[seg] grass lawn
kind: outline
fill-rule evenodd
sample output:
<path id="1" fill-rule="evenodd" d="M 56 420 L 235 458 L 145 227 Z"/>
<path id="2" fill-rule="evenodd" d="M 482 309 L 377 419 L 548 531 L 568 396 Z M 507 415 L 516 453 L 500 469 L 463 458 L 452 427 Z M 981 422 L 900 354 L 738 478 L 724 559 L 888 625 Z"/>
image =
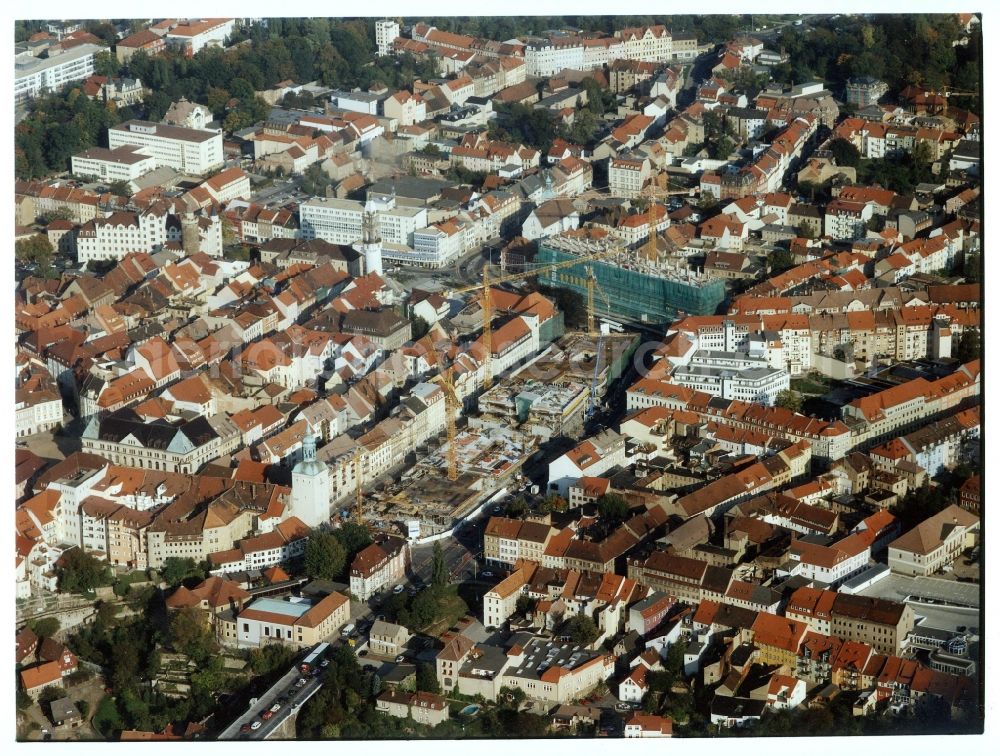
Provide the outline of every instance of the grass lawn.
<path id="1" fill-rule="evenodd" d="M 826 394 L 830 388 L 829 384 L 810 378 L 791 379 L 790 384 L 790 388 L 803 394 L 818 395 Z"/>

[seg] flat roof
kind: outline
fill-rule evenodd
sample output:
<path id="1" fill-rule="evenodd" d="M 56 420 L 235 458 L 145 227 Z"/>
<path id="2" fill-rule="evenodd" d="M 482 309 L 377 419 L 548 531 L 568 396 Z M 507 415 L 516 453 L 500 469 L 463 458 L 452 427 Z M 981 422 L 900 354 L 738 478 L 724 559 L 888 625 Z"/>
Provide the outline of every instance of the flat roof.
<path id="1" fill-rule="evenodd" d="M 221 138 L 221 134 L 214 132 L 187 128 L 133 119 L 111 127 L 109 130 L 127 133 L 146 133 L 161 138 L 198 143 L 208 141 L 217 137 Z M 150 132 L 135 132 L 130 128 L 132 124 L 153 130 Z"/>
<path id="2" fill-rule="evenodd" d="M 293 618 L 301 617 L 304 614 L 313 606 L 313 601 L 305 599 L 299 600 L 294 602 L 290 601 L 272 598 L 263 598 L 255 601 L 246 608 L 250 609 L 283 615 Z"/>

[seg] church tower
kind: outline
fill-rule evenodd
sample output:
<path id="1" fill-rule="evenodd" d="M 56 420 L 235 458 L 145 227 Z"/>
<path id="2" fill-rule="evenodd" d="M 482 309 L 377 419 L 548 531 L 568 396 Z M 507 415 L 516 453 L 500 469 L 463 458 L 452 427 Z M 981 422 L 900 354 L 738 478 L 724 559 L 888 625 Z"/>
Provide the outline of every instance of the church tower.
<path id="1" fill-rule="evenodd" d="M 382 241 L 378 234 L 378 228 L 375 204 L 370 200 L 365 204 L 363 219 L 363 239 L 356 249 L 364 255 L 365 263 L 365 274 L 374 273 L 382 276 Z"/>
<path id="2" fill-rule="evenodd" d="M 309 432 L 303 440 L 303 459 L 294 468 L 292 474 L 292 489 L 290 515 L 297 517 L 310 527 L 316 527 L 329 521 L 332 490 L 332 483 L 328 466 L 316 459 L 316 438 Z"/>

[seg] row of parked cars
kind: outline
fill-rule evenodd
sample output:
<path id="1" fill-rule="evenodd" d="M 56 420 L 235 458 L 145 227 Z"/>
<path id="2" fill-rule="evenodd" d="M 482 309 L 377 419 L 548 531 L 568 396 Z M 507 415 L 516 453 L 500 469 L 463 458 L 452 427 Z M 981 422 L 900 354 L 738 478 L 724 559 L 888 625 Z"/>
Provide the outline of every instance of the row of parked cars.
<path id="1" fill-rule="evenodd" d="M 251 721 L 242 725 L 239 732 L 244 736 L 259 729 L 279 711 L 290 704 L 294 707 L 296 699 L 308 682 L 308 676 L 317 678 L 330 663 L 329 659 L 324 659 L 306 676 L 299 677 L 286 693 L 279 697 L 270 708 L 265 710 Z"/>

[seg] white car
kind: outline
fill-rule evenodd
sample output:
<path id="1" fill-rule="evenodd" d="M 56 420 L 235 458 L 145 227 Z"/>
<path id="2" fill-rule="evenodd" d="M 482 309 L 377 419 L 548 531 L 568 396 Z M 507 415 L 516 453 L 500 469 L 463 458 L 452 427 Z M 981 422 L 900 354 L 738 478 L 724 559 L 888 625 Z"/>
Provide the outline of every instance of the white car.
<path id="1" fill-rule="evenodd" d="M 256 730 L 258 729 L 262 726 L 262 722 L 258 720 L 259 721 L 255 721 L 251 724 L 251 728 L 252 730 Z"/>
<path id="2" fill-rule="evenodd" d="M 400 585 L 396 585 L 393 589 L 393 593 L 395 594 L 399 594 L 403 592 L 405 589 L 404 587 L 401 583 Z"/>

